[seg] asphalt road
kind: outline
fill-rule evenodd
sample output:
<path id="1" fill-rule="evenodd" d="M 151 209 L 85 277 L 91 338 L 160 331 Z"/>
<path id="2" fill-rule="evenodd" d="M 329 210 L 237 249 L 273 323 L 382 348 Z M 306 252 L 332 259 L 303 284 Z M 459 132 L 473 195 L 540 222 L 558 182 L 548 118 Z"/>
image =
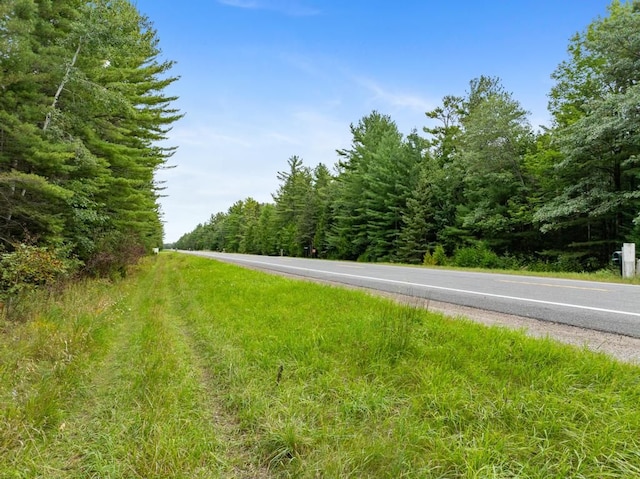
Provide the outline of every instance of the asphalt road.
<path id="1" fill-rule="evenodd" d="M 426 268 L 285 257 L 273 257 L 210 252 L 187 252 L 189 253 L 269 271 L 277 271 L 304 277 L 346 284 L 437 301 L 532 318 L 640 338 L 640 286 L 537 277 L 431 269 Z"/>

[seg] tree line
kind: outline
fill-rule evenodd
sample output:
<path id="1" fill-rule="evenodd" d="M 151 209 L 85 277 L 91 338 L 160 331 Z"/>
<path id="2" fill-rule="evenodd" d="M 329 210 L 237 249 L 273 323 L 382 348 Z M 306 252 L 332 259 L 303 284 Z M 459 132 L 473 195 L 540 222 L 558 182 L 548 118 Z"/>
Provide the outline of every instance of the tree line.
<path id="1" fill-rule="evenodd" d="M 279 186 L 270 203 L 259 203 L 251 198 L 240 200 L 181 237 L 175 247 L 187 249 L 205 249 L 271 255 L 315 256 L 367 261 L 440 262 L 456 256 L 460 262 L 483 262 L 568 270 L 591 270 L 603 267 L 622 242 L 640 241 L 640 2 L 614 2 L 609 5 L 607 17 L 598 18 L 570 40 L 567 59 L 551 74 L 555 82 L 548 96 L 552 126 L 535 132 L 522 105 L 506 90 L 498 78 L 482 76 L 471 81 L 465 94 L 445 96 L 438 107 L 425 113 L 431 124 L 420 135 L 416 130 L 404 136 L 390 117 L 375 111 L 350 126 L 352 140 L 349 148 L 337 151 L 338 159 L 333 171 L 322 163 L 311 169 L 297 155 L 289 158 L 286 169 L 278 173 Z"/>
<path id="2" fill-rule="evenodd" d="M 161 245 L 163 232 L 158 201 L 161 188 L 153 174 L 165 165 L 174 150 L 158 146 L 170 127 L 181 115 L 170 105 L 175 99 L 164 92 L 176 78 L 168 75 L 173 63 L 160 59 L 159 39 L 151 23 L 129 0 L 3 0 L 0 4 L 0 259 L 1 263 L 0 292 L 9 289 L 20 276 L 44 281 L 46 268 L 61 271 L 60 260 L 71 269 L 81 268 L 94 274 L 111 274 L 153 247 Z"/>

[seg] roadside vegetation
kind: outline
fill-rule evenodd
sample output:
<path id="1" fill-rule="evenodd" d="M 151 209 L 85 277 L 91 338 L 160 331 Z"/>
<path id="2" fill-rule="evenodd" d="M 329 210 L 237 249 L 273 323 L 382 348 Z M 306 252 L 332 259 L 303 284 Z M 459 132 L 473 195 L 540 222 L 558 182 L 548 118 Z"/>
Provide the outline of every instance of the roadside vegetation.
<path id="1" fill-rule="evenodd" d="M 2 318 L 0 349 L 0 476 L 13 478 L 158 477 L 464 477 L 468 478 L 633 477 L 640 475 L 639 368 L 595 353 L 430 312 L 423 305 L 400 305 L 366 293 L 288 279 L 191 256 L 166 253 L 144 261 L 137 270 L 117 282 L 87 281 L 57 293 L 36 292 L 11 318 Z"/>
<path id="2" fill-rule="evenodd" d="M 172 105 L 175 99 L 165 91 L 178 78 L 170 74 L 174 62 L 162 59 L 158 36 L 150 20 L 137 10 L 136 2 L 125 0 L 64 0 L 1 0 L 0 5 L 0 216 L 0 305 L 19 288 L 51 282 L 55 277 L 79 273 L 106 277 L 118 275 L 131 263 L 161 244 L 163 233 L 159 207 L 160 185 L 155 178 L 156 171 L 165 168 L 174 149 L 158 143 L 166 139 L 170 126 L 182 116 Z"/>
<path id="3" fill-rule="evenodd" d="M 592 271 L 576 271 L 571 267 L 561 261 L 551 264 L 541 261 L 536 261 L 531 258 L 524 260 L 509 256 L 499 256 L 481 243 L 472 247 L 459 248 L 451 257 L 446 256 L 441 246 L 436 247 L 433 254 L 428 252 L 424 255 L 422 265 L 433 268 L 455 269 L 495 273 L 525 275 L 592 281 L 613 282 L 621 283 L 640 284 L 640 277 L 636 276 L 628 278 L 622 278 L 620 265 L 611 263 L 605 267 Z"/>

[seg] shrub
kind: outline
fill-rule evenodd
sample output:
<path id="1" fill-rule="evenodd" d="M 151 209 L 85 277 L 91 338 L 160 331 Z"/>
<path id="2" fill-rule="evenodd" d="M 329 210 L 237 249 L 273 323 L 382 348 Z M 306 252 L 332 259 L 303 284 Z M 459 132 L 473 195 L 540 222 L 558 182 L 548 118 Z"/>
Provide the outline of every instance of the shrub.
<path id="1" fill-rule="evenodd" d="M 490 268 L 503 268 L 503 262 L 499 256 L 483 244 L 479 244 L 472 247 L 459 248 L 455 253 L 453 259 L 453 265 L 461 267 Z"/>
<path id="2" fill-rule="evenodd" d="M 445 253 L 444 247 L 441 245 L 436 245 L 435 249 L 434 250 L 433 257 L 436 265 L 438 265 L 442 266 L 447 264 L 448 263 L 448 259 Z"/>
<path id="3" fill-rule="evenodd" d="M 423 264 L 427 266 L 433 266 L 437 265 L 442 266 L 447 264 L 447 258 L 444 249 L 442 245 L 437 245 L 432 253 L 429 251 L 426 252 L 423 258 Z"/>
<path id="4" fill-rule="evenodd" d="M 77 269 L 78 263 L 72 259 L 64 258 L 63 251 L 20 243 L 13 246 L 15 251 L 0 254 L 0 316 L 9 315 L 16 304 L 16 299 L 23 295 L 40 287 L 50 287 L 69 276 Z"/>
<path id="5" fill-rule="evenodd" d="M 60 279 L 67 276 L 74 268 L 73 262 L 62 257 L 60 251 L 24 244 L 16 244 L 14 251 L 0 255 L 0 295 L 6 296 L 15 295 L 27 290 L 31 290 L 41 286 L 50 286 Z"/>
<path id="6" fill-rule="evenodd" d="M 89 276 L 102 277 L 113 279 L 126 276 L 128 267 L 137 263 L 141 257 L 145 255 L 146 251 L 144 246 L 137 236 L 118 233 L 106 235 L 96 244 L 98 245 L 92 256 L 86 261 L 85 271 Z"/>
<path id="7" fill-rule="evenodd" d="M 561 254 L 557 256 L 557 257 L 553 265 L 555 271 L 576 272 L 582 272 L 586 270 L 585 266 L 577 255 L 567 254 Z"/>
<path id="8" fill-rule="evenodd" d="M 434 258 L 430 251 L 427 250 L 424 255 L 423 260 L 423 265 L 427 266 L 431 266 L 436 265 L 436 263 Z"/>

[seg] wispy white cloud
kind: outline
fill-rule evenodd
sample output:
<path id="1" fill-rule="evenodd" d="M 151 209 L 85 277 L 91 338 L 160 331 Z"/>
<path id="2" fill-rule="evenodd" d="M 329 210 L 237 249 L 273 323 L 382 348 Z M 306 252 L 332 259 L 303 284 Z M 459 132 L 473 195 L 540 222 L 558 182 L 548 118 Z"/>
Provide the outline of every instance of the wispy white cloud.
<path id="1" fill-rule="evenodd" d="M 317 77 L 325 75 L 325 73 L 317 63 L 307 55 L 296 53 L 289 51 L 280 51 L 277 55 L 280 61 L 286 65 L 292 67 L 298 71 L 312 77 Z"/>
<path id="2" fill-rule="evenodd" d="M 305 154 L 309 156 L 310 164 L 322 162 L 331 167 L 337 159 L 335 150 L 347 147 L 350 141 L 349 121 L 345 118 L 335 116 L 310 107 L 299 109 L 293 113 L 292 119 L 294 124 L 298 125 L 300 130 L 297 134 L 304 138 L 306 147 Z"/>
<path id="3" fill-rule="evenodd" d="M 292 145 L 297 146 L 301 144 L 300 140 L 289 135 L 278 132 L 272 131 L 274 132 L 267 132 L 264 136 L 267 140 L 271 140 L 276 143 Z"/>
<path id="4" fill-rule="evenodd" d="M 370 92 L 375 100 L 385 103 L 390 106 L 396 108 L 406 108 L 414 111 L 425 112 L 432 109 L 436 106 L 432 101 L 414 93 L 389 89 L 385 88 L 372 79 L 362 78 L 356 78 L 356 83 Z"/>
<path id="5" fill-rule="evenodd" d="M 301 0 L 217 0 L 220 4 L 232 7 L 255 10 L 266 10 L 278 12 L 290 16 L 310 16 L 317 15 L 321 13 L 319 9 L 306 5 Z"/>
<path id="6" fill-rule="evenodd" d="M 253 9 L 260 8 L 259 2 L 250 0 L 218 0 L 218 3 L 229 6 L 237 7 L 242 8 Z"/>
<path id="7" fill-rule="evenodd" d="M 196 126 L 187 128 L 179 127 L 174 129 L 171 135 L 171 141 L 175 144 L 179 144 L 185 146 L 189 146 L 202 147 L 200 146 L 214 147 L 224 145 L 232 145 L 236 147 L 241 147 L 248 148 L 252 146 L 245 136 L 238 133 L 231 134 L 221 133 L 221 128 L 217 128 L 208 126 Z"/>
<path id="8" fill-rule="evenodd" d="M 169 143 L 180 146 L 171 162 L 179 167 L 160 171 L 157 177 L 160 181 L 167 181 L 166 197 L 160 199 L 167 222 L 165 227 L 166 241 L 174 241 L 217 212 L 225 212 L 235 202 L 250 196 L 261 202 L 270 202 L 279 185 L 277 173 L 287 168 L 287 159 L 294 155 L 299 155 L 307 166 L 314 167 L 321 162 L 331 168 L 338 159 L 334 150 L 347 147 L 350 139 L 349 122 L 325 103 L 321 106 L 303 103 L 296 105 L 281 105 L 278 109 L 265 112 L 252 110 L 252 114 L 240 120 L 222 115 L 188 116 L 170 134 Z"/>

